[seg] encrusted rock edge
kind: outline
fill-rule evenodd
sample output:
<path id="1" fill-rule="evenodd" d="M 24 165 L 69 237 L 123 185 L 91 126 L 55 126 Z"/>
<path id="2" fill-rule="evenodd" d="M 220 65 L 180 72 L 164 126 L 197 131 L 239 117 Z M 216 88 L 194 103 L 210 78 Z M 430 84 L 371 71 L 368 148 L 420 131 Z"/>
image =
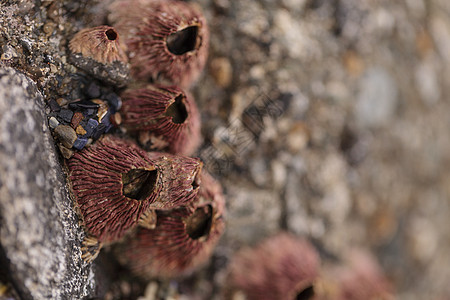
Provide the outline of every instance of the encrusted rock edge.
<path id="1" fill-rule="evenodd" d="M 22 299 L 78 299 L 94 296 L 96 287 L 92 265 L 84 263 L 81 258 L 80 242 L 84 235 L 83 231 L 73 210 L 70 198 L 67 191 L 64 177 L 47 123 L 44 110 L 44 101 L 34 82 L 26 76 L 11 68 L 0 68 L 0 246 L 1 250 L 0 271 L 2 277 L 6 277 Z"/>

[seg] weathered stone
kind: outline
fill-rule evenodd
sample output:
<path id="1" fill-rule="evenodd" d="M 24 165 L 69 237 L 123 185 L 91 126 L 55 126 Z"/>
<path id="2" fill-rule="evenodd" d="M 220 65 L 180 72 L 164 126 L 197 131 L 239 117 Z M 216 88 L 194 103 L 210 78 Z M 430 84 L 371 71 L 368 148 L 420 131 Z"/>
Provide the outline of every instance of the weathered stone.
<path id="1" fill-rule="evenodd" d="M 91 265 L 86 264 L 81 260 L 80 242 L 84 235 L 83 231 L 80 227 L 65 186 L 65 182 L 44 113 L 43 99 L 36 86 L 30 79 L 11 68 L 0 68 L 0 251 L 0 275 L 10 281 L 22 299 L 79 299 L 93 296 L 95 287 L 94 274 Z"/>
<path id="2" fill-rule="evenodd" d="M 55 128 L 55 133 L 58 139 L 65 147 L 70 148 L 72 147 L 77 138 L 77 136 L 75 130 L 71 127 L 67 125 L 60 125 Z"/>

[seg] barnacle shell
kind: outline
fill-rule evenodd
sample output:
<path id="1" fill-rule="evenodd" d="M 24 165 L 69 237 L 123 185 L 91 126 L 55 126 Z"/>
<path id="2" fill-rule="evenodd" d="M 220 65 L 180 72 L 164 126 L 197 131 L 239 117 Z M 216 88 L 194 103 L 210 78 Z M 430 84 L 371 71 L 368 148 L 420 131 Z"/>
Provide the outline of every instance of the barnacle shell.
<path id="1" fill-rule="evenodd" d="M 203 171 L 201 176 L 200 191 L 196 200 L 192 205 L 182 207 L 171 210 L 157 210 L 157 224 L 153 231 L 140 227 L 135 236 L 124 242 L 119 249 L 119 260 L 130 268 L 134 273 L 146 278 L 153 277 L 169 278 L 179 276 L 190 272 L 208 259 L 224 230 L 223 216 L 224 212 L 224 202 L 220 185 L 210 176 Z"/>
<path id="2" fill-rule="evenodd" d="M 322 280 L 323 291 L 320 291 L 319 299 L 348 300 L 358 300 L 362 299 L 375 300 L 390 300 L 394 299 L 391 286 L 388 281 L 375 258 L 366 251 L 359 249 L 351 249 L 344 260 L 344 264 L 339 266 L 326 268 L 324 272 L 324 277 Z"/>
<path id="3" fill-rule="evenodd" d="M 130 52 L 130 58 L 133 76 L 137 79 L 144 80 L 149 78 L 155 81 L 165 81 L 187 88 L 198 76 L 204 67 L 208 53 L 209 33 L 206 22 L 199 7 L 193 4 L 180 1 L 154 0 L 119 0 L 112 5 L 110 19 L 123 37 Z"/>
<path id="4" fill-rule="evenodd" d="M 142 134 L 149 134 L 160 142 L 158 143 L 153 143 L 153 148 L 159 150 L 164 149 L 172 153 L 187 155 L 191 155 L 198 147 L 200 143 L 200 116 L 195 102 L 191 96 L 175 86 L 150 85 L 146 88 L 125 91 L 122 95 L 123 104 L 121 109 L 122 121 L 122 125 L 128 130 L 132 132 L 138 131 Z"/>
<path id="5" fill-rule="evenodd" d="M 77 153 L 67 162 L 71 189 L 78 209 L 87 232 L 102 242 L 112 242 L 121 238 L 140 221 L 141 216 L 154 207 L 170 208 L 192 202 L 198 192 L 196 180 L 201 164 L 198 159 L 186 158 L 160 153 L 147 153 L 132 143 L 113 137 L 104 137 L 95 144 Z"/>
<path id="6" fill-rule="evenodd" d="M 303 239 L 299 239 L 285 233 L 281 233 L 276 236 L 267 239 L 255 248 L 246 248 L 239 251 L 233 258 L 230 264 L 227 282 L 228 292 L 227 298 L 232 298 L 235 293 L 243 293 L 248 300 L 299 299 L 312 299 L 314 294 L 313 283 L 318 275 L 319 267 L 319 257 L 312 245 L 307 241 Z"/>
<path id="7" fill-rule="evenodd" d="M 96 27 L 84 29 L 77 33 L 71 40 L 69 44 L 70 50 L 74 53 L 81 53 L 83 56 L 92 58 L 98 62 L 106 64 L 115 61 L 127 62 L 127 58 L 119 41 L 119 36 L 116 30 L 112 27 L 104 25 Z"/>

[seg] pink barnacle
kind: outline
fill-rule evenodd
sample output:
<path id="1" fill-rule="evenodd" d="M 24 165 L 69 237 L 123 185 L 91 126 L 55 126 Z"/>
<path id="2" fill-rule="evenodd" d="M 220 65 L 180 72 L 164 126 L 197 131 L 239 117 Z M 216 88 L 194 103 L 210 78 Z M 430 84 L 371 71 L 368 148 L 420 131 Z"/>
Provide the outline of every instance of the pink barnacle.
<path id="1" fill-rule="evenodd" d="M 146 278 L 156 277 L 169 278 L 180 276 L 191 272 L 207 261 L 224 230 L 225 226 L 223 218 L 225 206 L 220 185 L 208 174 L 203 171 L 201 175 L 200 191 L 194 202 L 189 205 L 169 210 L 156 210 L 157 220 L 156 227 L 152 229 L 139 228 L 136 235 L 121 244 L 118 259 L 131 269 L 133 273 Z"/>
<path id="2" fill-rule="evenodd" d="M 110 19 L 123 37 L 128 48 L 133 76 L 139 80 L 148 80 L 163 82 L 167 82 L 187 88 L 197 79 L 205 64 L 208 52 L 209 34 L 205 19 L 199 7 L 193 4 L 180 1 L 152 0 L 117 0 L 111 7 Z"/>
<path id="3" fill-rule="evenodd" d="M 151 85 L 145 88 L 130 90 L 125 91 L 122 95 L 123 104 L 121 109 L 122 121 L 122 126 L 131 132 L 138 132 L 141 143 L 145 145 L 149 143 L 152 150 L 166 150 L 171 153 L 186 155 L 190 155 L 194 153 L 200 144 L 200 116 L 195 102 L 189 94 L 174 86 L 155 86 Z"/>
<path id="4" fill-rule="evenodd" d="M 146 152 L 129 142 L 111 137 L 105 137 L 93 145 L 78 152 L 67 161 L 71 190 L 84 225 L 88 234 L 95 237 L 101 242 L 111 242 L 122 238 L 138 221 L 140 217 L 157 199 L 161 189 L 162 174 L 156 167 L 155 163 L 148 157 Z"/>
<path id="5" fill-rule="evenodd" d="M 319 273 L 319 258 L 318 254 L 314 248 L 307 240 L 298 238 L 286 233 L 282 233 L 272 237 L 268 238 L 255 248 L 245 248 L 237 252 L 233 258 L 229 266 L 229 271 L 227 282 L 227 298 L 233 298 L 238 293 L 245 295 L 245 299 L 252 300 L 263 300 L 284 299 L 288 300 L 301 299 L 313 299 L 314 295 L 314 289 L 313 285 Z"/>

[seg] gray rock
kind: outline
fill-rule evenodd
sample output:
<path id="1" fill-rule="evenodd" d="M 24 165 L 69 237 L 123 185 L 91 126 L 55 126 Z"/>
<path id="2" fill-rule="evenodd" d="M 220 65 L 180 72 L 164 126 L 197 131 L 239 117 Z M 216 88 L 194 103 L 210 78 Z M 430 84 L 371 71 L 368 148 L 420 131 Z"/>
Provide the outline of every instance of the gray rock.
<path id="1" fill-rule="evenodd" d="M 124 86 L 128 83 L 129 79 L 129 65 L 118 61 L 115 61 L 109 64 L 103 64 L 96 61 L 90 58 L 85 57 L 80 54 L 76 53 L 72 53 L 69 57 L 71 62 L 77 67 L 83 70 L 94 77 L 108 84 L 114 85 L 120 87 Z"/>
<path id="2" fill-rule="evenodd" d="M 81 258 L 80 242 L 84 234 L 80 227 L 65 186 L 65 182 L 44 113 L 43 99 L 36 86 L 30 79 L 11 68 L 0 68 L 0 239 L 1 243 L 0 260 L 0 275 L 7 276 L 22 299 L 79 299 L 93 296 L 95 285 L 92 266 L 84 263 Z"/>

